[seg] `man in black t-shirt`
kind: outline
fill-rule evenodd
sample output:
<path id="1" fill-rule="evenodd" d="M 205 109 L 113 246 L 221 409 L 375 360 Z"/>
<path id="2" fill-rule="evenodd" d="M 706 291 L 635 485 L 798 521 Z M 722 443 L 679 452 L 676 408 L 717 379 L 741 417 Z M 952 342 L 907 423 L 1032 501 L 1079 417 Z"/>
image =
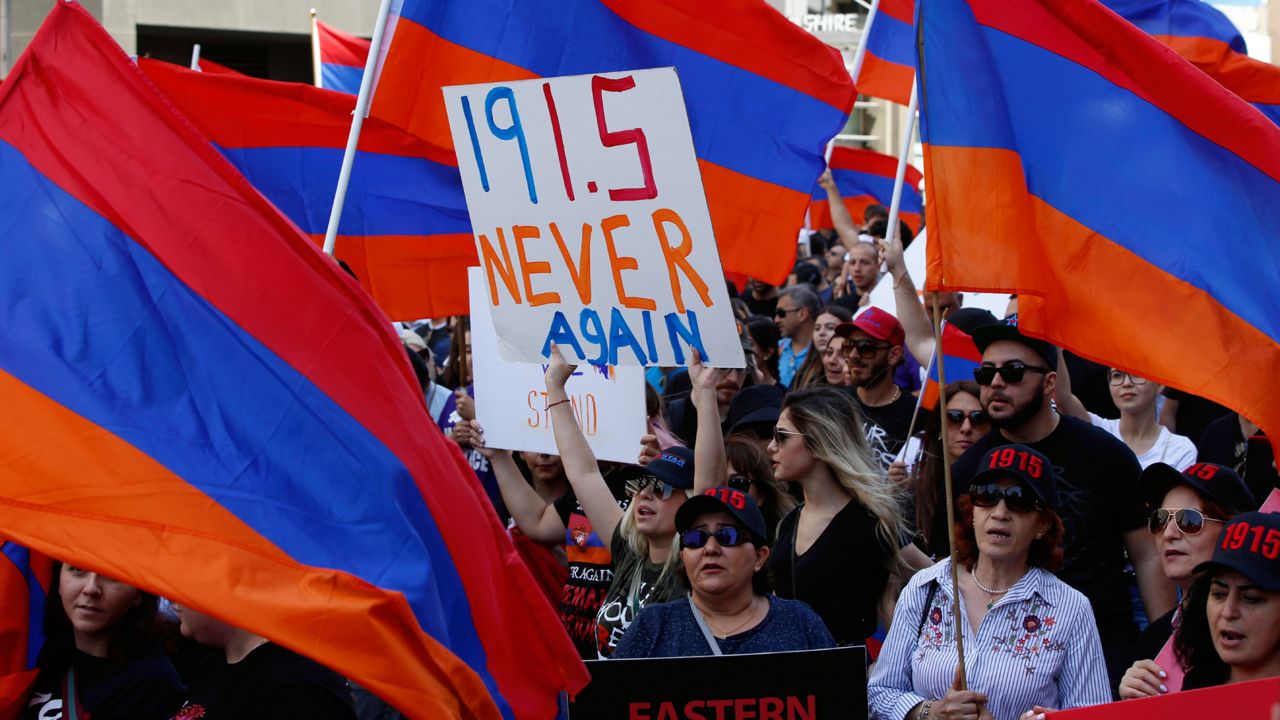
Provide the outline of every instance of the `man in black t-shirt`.
<path id="1" fill-rule="evenodd" d="M 964 493 L 982 458 L 990 448 L 1013 443 L 1025 444 L 1043 453 L 1054 463 L 1056 508 L 1065 528 L 1064 561 L 1057 575 L 1089 599 L 1098 625 L 1113 691 L 1130 663 L 1138 633 L 1131 604 L 1128 579 L 1124 574 L 1126 549 L 1137 573 L 1138 587 L 1149 617 L 1158 617 L 1174 607 L 1173 589 L 1163 574 L 1151 535 L 1146 528 L 1146 511 L 1137 486 L 1141 469 L 1131 449 L 1106 432 L 1072 417 L 1057 415 L 1048 401 L 1057 385 L 1058 351 L 1052 344 L 1020 334 L 1015 316 L 1004 322 L 980 327 L 972 334 L 984 360 L 974 375 L 980 386 L 981 401 L 994 429 L 970 448 L 953 466 L 957 494 Z"/>
<path id="2" fill-rule="evenodd" d="M 1280 477 L 1277 473 L 1274 453 L 1268 437 L 1262 433 L 1257 425 L 1236 413 L 1232 412 L 1209 423 L 1200 437 L 1198 457 L 1200 461 L 1221 464 L 1234 470 L 1244 481 L 1259 503 L 1265 502 L 1274 489 L 1280 488 Z"/>
<path id="3" fill-rule="evenodd" d="M 898 320 L 881 308 L 871 307 L 849 322 L 838 325 L 834 334 L 845 339 L 841 349 L 846 361 L 846 370 L 852 381 L 852 391 L 864 415 L 863 428 L 867 441 L 880 465 L 887 471 L 906 441 L 916 407 L 916 398 L 905 392 L 893 382 L 894 368 L 903 361 L 905 332 Z"/>

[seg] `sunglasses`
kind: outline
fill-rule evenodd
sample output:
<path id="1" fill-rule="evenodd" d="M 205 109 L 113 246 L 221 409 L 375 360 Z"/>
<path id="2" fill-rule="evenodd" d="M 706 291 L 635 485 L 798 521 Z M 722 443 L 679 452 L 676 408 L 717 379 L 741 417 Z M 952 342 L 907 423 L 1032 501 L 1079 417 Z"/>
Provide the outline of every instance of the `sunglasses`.
<path id="1" fill-rule="evenodd" d="M 681 548 L 698 549 L 704 547 L 710 538 L 714 537 L 718 545 L 722 547 L 733 547 L 750 542 L 750 535 L 746 530 L 732 526 L 724 526 L 713 532 L 695 529 L 684 532 L 681 536 Z"/>
<path id="2" fill-rule="evenodd" d="M 971 504 L 976 507 L 991 508 L 997 506 L 1002 499 L 1009 510 L 1018 513 L 1026 513 L 1043 509 L 1043 505 L 1036 496 L 1027 489 L 1018 485 L 1002 488 L 995 484 L 970 486 L 969 492 Z"/>
<path id="3" fill-rule="evenodd" d="M 664 483 L 651 475 L 650 475 L 626 481 L 625 487 L 628 498 L 632 498 L 651 486 L 653 494 L 663 500 L 669 500 L 675 490 L 674 486 Z"/>
<path id="4" fill-rule="evenodd" d="M 845 340 L 839 351 L 841 355 L 847 357 L 855 353 L 862 359 L 869 359 L 874 358 L 879 351 L 893 347 L 892 345 L 885 343 L 878 343 L 872 340 L 864 339 L 856 340 Z"/>
<path id="5" fill-rule="evenodd" d="M 1108 377 L 1110 386 L 1122 386 L 1126 377 L 1132 385 L 1139 386 L 1147 384 L 1148 380 L 1146 378 L 1138 377 L 1126 372 L 1117 370 L 1111 370 Z"/>
<path id="6" fill-rule="evenodd" d="M 989 424 L 989 419 L 986 413 L 981 410 L 976 410 L 967 412 L 956 409 L 946 411 L 945 416 L 949 422 L 958 425 L 962 424 L 966 417 L 967 417 L 971 424 L 975 426 Z"/>
<path id="7" fill-rule="evenodd" d="M 729 478 L 726 484 L 728 488 L 739 491 L 743 493 L 749 493 L 752 483 L 751 479 L 739 474 L 735 474 Z"/>
<path id="8" fill-rule="evenodd" d="M 790 309 L 778 307 L 775 310 L 774 316 L 780 318 L 785 318 L 788 313 L 792 312 L 796 312 L 800 308 L 792 308 Z"/>
<path id="9" fill-rule="evenodd" d="M 1013 361 L 999 367 L 985 365 L 974 369 L 973 374 L 976 382 L 981 386 L 990 386 L 997 374 L 1008 384 L 1015 384 L 1020 382 L 1028 371 L 1044 374 L 1051 372 L 1048 368 L 1030 366 L 1020 361 Z"/>
<path id="10" fill-rule="evenodd" d="M 1201 510 L 1188 508 L 1178 509 L 1169 509 L 1162 508 L 1152 511 L 1149 517 L 1148 527 L 1151 534 L 1160 534 L 1172 518 L 1178 528 L 1184 535 L 1196 535 L 1203 530 L 1206 522 L 1214 522 L 1225 523 L 1224 520 L 1206 517 Z"/>
<path id="11" fill-rule="evenodd" d="M 783 445 L 786 441 L 788 436 L 796 436 L 803 437 L 805 436 L 801 433 L 789 430 L 785 430 L 775 426 L 773 430 L 773 442 L 779 446 Z"/>

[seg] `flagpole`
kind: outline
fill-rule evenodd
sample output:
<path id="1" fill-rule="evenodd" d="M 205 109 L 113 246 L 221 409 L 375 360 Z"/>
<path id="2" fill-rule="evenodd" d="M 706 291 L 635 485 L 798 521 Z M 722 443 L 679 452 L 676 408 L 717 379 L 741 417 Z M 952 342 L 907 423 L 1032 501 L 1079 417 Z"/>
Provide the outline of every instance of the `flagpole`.
<path id="1" fill-rule="evenodd" d="M 372 36 L 370 49 L 358 95 L 351 128 L 342 164 L 323 247 L 323 251 L 332 256 L 336 242 L 336 237 L 363 122 L 368 112 L 372 92 L 373 76 L 380 56 L 386 23 L 388 18 L 392 0 L 382 0 Z"/>
<path id="2" fill-rule="evenodd" d="M 855 52 L 851 69 L 851 74 L 855 87 L 864 61 L 867 46 L 867 39 L 871 30 L 873 22 L 877 16 L 880 0 L 873 0 L 869 10 L 857 48 Z"/>
<path id="3" fill-rule="evenodd" d="M 317 87 L 323 87 L 322 82 L 322 67 L 319 37 L 317 23 L 317 10 L 311 7 L 310 12 L 311 38 L 311 49 L 313 69 L 313 84 Z"/>
<path id="4" fill-rule="evenodd" d="M 942 349 L 942 316 L 936 292 L 932 300 L 934 312 L 935 356 L 938 373 L 939 391 L 938 410 L 943 430 L 942 452 L 947 519 L 947 525 L 950 547 L 952 548 L 950 574 L 953 591 L 952 605 L 958 663 L 956 671 L 956 681 L 957 689 L 967 689 L 967 683 L 963 645 L 963 634 L 960 629 L 964 627 L 960 606 L 960 597 L 955 536 L 955 500 L 951 465 L 953 460 L 949 451 L 949 444 L 945 438 L 947 397 L 946 389 L 944 353 Z M 912 98 L 914 102 L 915 93 L 913 88 Z"/>
<path id="5" fill-rule="evenodd" d="M 910 149 L 914 138 L 915 118 L 918 102 L 918 85 L 914 77 L 908 108 L 908 126 L 903 137 L 898 158 L 892 197 L 885 236 L 886 246 L 891 246 L 898 234 L 901 199 Z"/>
<path id="6" fill-rule="evenodd" d="M 190 68 L 191 70 L 200 71 L 199 63 L 201 52 L 201 44 L 196 42 L 193 46 Z"/>

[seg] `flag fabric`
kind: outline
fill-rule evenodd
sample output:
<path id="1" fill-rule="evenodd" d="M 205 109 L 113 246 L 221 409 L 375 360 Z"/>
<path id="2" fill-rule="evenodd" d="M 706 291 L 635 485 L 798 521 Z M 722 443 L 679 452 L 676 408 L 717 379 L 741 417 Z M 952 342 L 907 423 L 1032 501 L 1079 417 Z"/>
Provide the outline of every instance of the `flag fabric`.
<path id="1" fill-rule="evenodd" d="M 250 630 L 332 667 L 415 718 L 533 718 L 553 715 L 558 690 L 577 691 L 586 673 L 551 607 L 541 597 L 460 453 L 434 430 L 401 343 L 384 316 L 361 289 L 256 190 L 180 116 L 96 21 L 79 4 L 58 2 L 0 90 L 0 249 L 0 333 L 0 524 L 7 538 L 40 552 L 136 585 Z"/>
<path id="2" fill-rule="evenodd" d="M 44 604 L 51 585 L 51 560 L 14 543 L 0 540 L 0 720 L 16 720 L 24 709 L 24 702 L 38 673 L 37 660 L 44 640 L 43 623 Z"/>
<path id="3" fill-rule="evenodd" d="M 889 100 L 904 106 L 909 105 L 911 89 L 915 74 L 915 43 L 916 35 L 914 27 L 915 0 L 880 0 L 874 20 L 866 31 L 866 48 L 861 68 L 855 82 L 858 93 Z"/>
<path id="4" fill-rule="evenodd" d="M 876 203 L 890 208 L 898 161 L 895 157 L 868 150 L 836 147 L 832 152 L 828 165 L 845 204 L 856 223 L 860 222 L 867 207 Z M 919 188 L 924 176 L 915 166 L 907 165 L 900 207 L 900 219 L 906 222 L 914 233 L 918 233 L 923 210 L 923 198 Z M 810 226 L 816 228 L 834 228 L 825 189 L 818 187 L 812 192 L 810 210 Z"/>
<path id="5" fill-rule="evenodd" d="M 453 147 L 440 90 L 442 86 L 675 66 L 679 74 L 723 269 L 781 284 L 793 266 L 797 240 L 814 183 L 823 170 L 825 144 L 844 127 L 856 96 L 840 55 L 760 0 L 691 3 L 680 0 L 478 0 L 462 3 L 439 0 L 397 0 L 388 24 L 391 34 L 373 102 L 373 114 L 438 144 Z"/>
<path id="6" fill-rule="evenodd" d="M 945 323 L 942 330 L 941 344 L 942 360 L 945 364 L 944 371 L 949 383 L 973 379 L 973 371 L 981 365 L 982 357 L 972 337 L 953 324 Z M 939 349 L 935 347 L 935 359 L 931 364 L 921 400 L 921 406 L 929 410 L 935 410 L 940 396 L 939 383 L 939 370 L 936 355 Z"/>
<path id="7" fill-rule="evenodd" d="M 465 267 L 478 263 L 458 168 L 453 155 L 382 121 L 369 118 L 364 124 L 349 183 L 334 255 L 347 262 L 384 312 L 397 321 L 468 313 Z M 320 246 L 324 240 L 356 98 L 306 85 L 239 77 L 206 76 L 168 63 L 143 59 L 138 65 L 203 135 L 228 158 L 255 187 Z"/>
<path id="8" fill-rule="evenodd" d="M 1280 126 L 1280 67 L 1248 57 L 1242 36 L 1228 18 L 1215 8 L 1198 0 L 1107 0 L 1106 5 L 1126 19 L 1172 49 L 1235 94 L 1253 105 Z"/>
<path id="9" fill-rule="evenodd" d="M 316 20 L 315 29 L 318 38 L 321 68 L 321 76 L 317 85 L 326 89 L 353 95 L 358 94 L 371 46 L 371 41 L 363 39 Z"/>
<path id="10" fill-rule="evenodd" d="M 1273 239 L 1280 224 L 1280 130 L 1257 111 L 1153 39 L 1092 0 L 1048 0 L 1011 4 L 998 0 L 929 3 L 919 14 L 922 25 L 922 135 L 925 145 L 925 177 L 929 189 L 927 289 L 1017 292 L 1022 330 L 1057 342 L 1077 353 L 1224 404 L 1257 422 L 1273 438 L 1280 437 L 1280 387 L 1262 379 L 1280 377 L 1280 248 Z"/>
<path id="11" fill-rule="evenodd" d="M 206 73 L 239 76 L 245 76 L 244 74 L 221 64 L 202 58 L 197 60 L 199 71 Z"/>

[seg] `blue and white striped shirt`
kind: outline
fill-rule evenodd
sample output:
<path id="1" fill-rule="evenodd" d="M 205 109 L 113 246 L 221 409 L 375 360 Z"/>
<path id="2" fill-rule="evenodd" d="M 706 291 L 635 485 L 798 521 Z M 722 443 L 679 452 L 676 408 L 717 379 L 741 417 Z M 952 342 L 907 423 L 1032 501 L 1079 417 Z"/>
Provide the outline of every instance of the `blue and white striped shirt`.
<path id="1" fill-rule="evenodd" d="M 1061 710 L 1110 702 L 1111 696 L 1105 662 L 1092 609 L 1086 597 L 1043 569 L 1033 568 L 990 609 L 975 633 L 968 622 L 961 597 L 968 688 L 988 695 L 987 707 L 996 720 L 1017 720 L 1022 713 L 1037 705 Z M 880 720 L 902 720 L 910 709 L 926 699 L 940 699 L 953 684 L 957 661 L 949 558 L 917 573 L 900 595 L 891 627 L 869 681 L 868 696 L 871 717 Z M 925 604 L 932 582 L 938 586 L 927 610 Z"/>

